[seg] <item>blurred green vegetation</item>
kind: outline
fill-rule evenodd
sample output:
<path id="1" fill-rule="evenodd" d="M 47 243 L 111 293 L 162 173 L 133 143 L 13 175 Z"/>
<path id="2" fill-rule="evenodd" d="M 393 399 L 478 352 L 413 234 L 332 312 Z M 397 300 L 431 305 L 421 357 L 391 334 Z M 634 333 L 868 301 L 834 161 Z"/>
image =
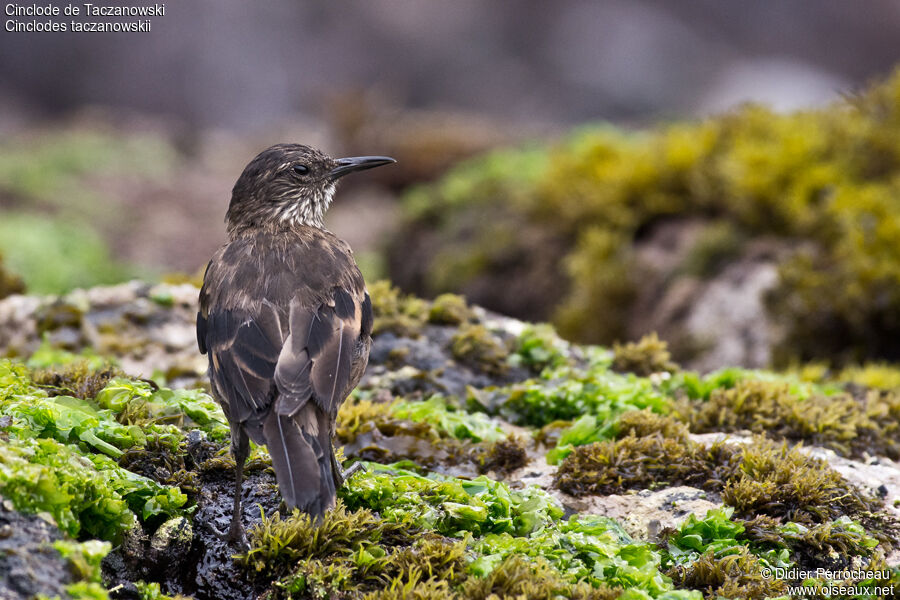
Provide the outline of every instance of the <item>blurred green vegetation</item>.
<path id="1" fill-rule="evenodd" d="M 148 134 L 125 135 L 108 131 L 102 126 L 87 124 L 10 138 L 0 142 L 0 249 L 7 269 L 23 279 L 28 290 L 33 293 L 61 293 L 74 288 L 121 281 L 130 278 L 150 275 L 146 271 L 117 261 L 111 254 L 101 234 L 105 228 L 112 228 L 128 216 L 110 210 L 103 182 L 114 177 L 153 178 L 166 176 L 171 170 L 175 157 L 173 148 L 162 138 Z"/>
<path id="2" fill-rule="evenodd" d="M 767 311 L 788 332 L 775 360 L 820 358 L 840 362 L 900 358 L 900 159 L 900 69 L 884 83 L 823 109 L 783 114 L 753 104 L 702 122 L 671 124 L 640 133 L 604 126 L 584 128 L 546 149 L 529 148 L 499 152 L 460 166 L 439 182 L 413 190 L 406 196 L 407 229 L 426 241 L 410 249 L 406 233 L 396 236 L 405 246 L 393 249 L 392 276 L 402 285 L 430 295 L 461 290 L 471 294 L 473 301 L 513 313 L 537 307 L 552 319 L 566 337 L 605 344 L 623 338 L 630 303 L 643 282 L 634 256 L 635 243 L 650 227 L 664 220 L 689 217 L 708 224 L 677 273 L 708 277 L 739 255 L 747 240 L 764 236 L 782 241 L 789 255 L 779 266 L 780 282 L 767 300 Z M 518 286 L 505 285 L 513 258 L 521 263 Z M 547 271 L 547 262 L 560 268 Z"/>
<path id="3" fill-rule="evenodd" d="M 32 293 L 63 293 L 77 287 L 89 287 L 93 285 L 116 283 L 143 274 L 142 270 L 119 262 L 112 257 L 106 244 L 97 232 L 87 227 L 61 219 L 19 212 L 4 214 L 0 226 L 0 249 L 4 253 L 6 267 L 23 278 L 27 290 Z"/>

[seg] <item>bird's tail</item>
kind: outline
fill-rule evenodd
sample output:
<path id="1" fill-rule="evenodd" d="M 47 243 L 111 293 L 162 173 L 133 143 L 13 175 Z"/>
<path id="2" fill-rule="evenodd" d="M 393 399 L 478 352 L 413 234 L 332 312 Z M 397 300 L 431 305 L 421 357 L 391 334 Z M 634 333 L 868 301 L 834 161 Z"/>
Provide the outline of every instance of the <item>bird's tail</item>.
<path id="1" fill-rule="evenodd" d="M 316 519 L 321 518 L 325 511 L 334 506 L 336 493 L 329 419 L 314 401 L 308 401 L 294 415 L 278 414 L 277 404 L 264 421 L 263 430 L 281 494 L 289 508 L 298 508 Z"/>

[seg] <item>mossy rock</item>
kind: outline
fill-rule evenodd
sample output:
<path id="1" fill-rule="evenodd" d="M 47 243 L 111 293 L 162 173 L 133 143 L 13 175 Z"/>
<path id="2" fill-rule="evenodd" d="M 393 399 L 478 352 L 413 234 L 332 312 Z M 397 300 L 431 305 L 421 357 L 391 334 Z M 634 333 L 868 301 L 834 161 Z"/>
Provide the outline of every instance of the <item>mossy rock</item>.
<path id="1" fill-rule="evenodd" d="M 460 291 L 478 305 L 532 320 L 552 320 L 565 337 L 579 341 L 606 343 L 629 337 L 629 324 L 647 316 L 648 304 L 635 302 L 648 284 L 668 286 L 682 278 L 709 279 L 741 256 L 746 241 L 764 236 L 785 248 L 786 256 L 770 259 L 778 271 L 778 282 L 765 298 L 766 317 L 786 332 L 773 349 L 776 361 L 826 359 L 839 363 L 900 357 L 900 186 L 900 70 L 860 95 L 817 110 L 780 114 L 760 106 L 748 106 L 702 122 L 669 124 L 638 133 L 607 126 L 585 128 L 542 148 L 531 147 L 494 153 L 462 165 L 432 185 L 415 189 L 406 198 L 407 221 L 391 259 L 391 276 L 401 287 L 427 295 Z M 681 262 L 659 277 L 649 277 L 637 251 L 647 233 L 662 222 L 694 219 L 708 224 Z"/>

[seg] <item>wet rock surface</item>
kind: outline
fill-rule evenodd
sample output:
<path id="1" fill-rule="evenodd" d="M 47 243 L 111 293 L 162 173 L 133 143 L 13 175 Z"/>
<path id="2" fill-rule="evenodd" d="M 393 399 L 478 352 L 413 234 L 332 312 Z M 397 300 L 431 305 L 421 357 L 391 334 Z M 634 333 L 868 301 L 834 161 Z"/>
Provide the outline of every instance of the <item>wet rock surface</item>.
<path id="1" fill-rule="evenodd" d="M 15 511 L 11 503 L 0 496 L 0 575 L 0 598 L 7 600 L 30 599 L 40 594 L 50 597 L 58 596 L 65 597 L 65 586 L 73 581 L 67 562 L 52 545 L 54 541 L 62 539 L 62 535 L 56 527 L 37 515 L 25 515 Z"/>
<path id="2" fill-rule="evenodd" d="M 162 592 L 171 595 L 180 594 L 198 599 L 242 600 L 258 596 L 267 586 L 268 582 L 256 580 L 253 575 L 235 563 L 234 556 L 245 551 L 241 546 L 227 542 L 224 537 L 231 522 L 234 485 L 233 462 L 219 459 L 217 465 L 202 473 L 195 506 L 189 515 L 172 519 L 164 523 L 151 536 L 138 529 L 134 531 L 104 559 L 104 578 L 109 589 L 122 585 L 121 591 L 113 594 L 114 598 L 138 598 L 132 582 L 139 580 L 162 582 Z M 269 517 L 283 507 L 273 473 L 262 464 L 251 464 L 245 474 L 242 495 L 242 521 L 246 530 L 259 523 L 263 514 Z"/>
<path id="3" fill-rule="evenodd" d="M 199 289 L 191 284 L 149 284 L 133 280 L 129 283 L 74 291 L 62 297 L 11 296 L 0 301 L 0 356 L 27 357 L 39 348 L 44 338 L 51 346 L 77 352 L 88 348 L 100 356 L 114 356 L 123 370 L 131 376 L 148 377 L 161 374 L 171 387 L 206 386 L 207 358 L 198 352 L 195 329 Z M 452 350 L 456 326 L 421 323 L 409 336 L 386 331 L 375 336 L 369 362 L 361 387 L 383 387 L 400 396 L 412 393 L 462 395 L 468 386 L 483 387 L 521 380 L 531 375 L 526 369 L 514 368 L 498 371 L 473 360 L 460 359 Z M 492 339 L 504 349 L 524 326 L 522 322 L 492 314 L 479 308 L 473 308 L 473 320 L 487 326 Z"/>

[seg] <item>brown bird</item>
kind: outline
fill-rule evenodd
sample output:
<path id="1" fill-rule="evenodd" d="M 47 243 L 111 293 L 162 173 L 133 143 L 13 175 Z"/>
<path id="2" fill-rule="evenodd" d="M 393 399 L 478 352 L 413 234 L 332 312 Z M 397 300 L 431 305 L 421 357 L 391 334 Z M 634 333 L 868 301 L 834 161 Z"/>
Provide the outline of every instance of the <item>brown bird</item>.
<path id="1" fill-rule="evenodd" d="M 231 430 L 231 449 L 236 463 L 234 509 L 228 540 L 246 543 L 241 522 L 242 469 L 249 451 L 249 440 L 268 446 L 280 491 L 288 507 L 297 508 L 317 518 L 334 505 L 336 492 L 346 478 L 334 455 L 332 443 L 339 406 L 358 383 L 366 367 L 371 342 L 372 304 L 349 245 L 324 228 L 323 218 L 333 198 L 337 180 L 348 173 L 396 162 L 391 157 L 371 156 L 334 159 L 306 145 L 280 144 L 263 151 L 248 164 L 234 186 L 226 220 L 229 241 L 215 253 L 208 265 L 200 295 L 197 331 L 199 350 L 208 355 L 212 392 L 227 416 Z"/>

